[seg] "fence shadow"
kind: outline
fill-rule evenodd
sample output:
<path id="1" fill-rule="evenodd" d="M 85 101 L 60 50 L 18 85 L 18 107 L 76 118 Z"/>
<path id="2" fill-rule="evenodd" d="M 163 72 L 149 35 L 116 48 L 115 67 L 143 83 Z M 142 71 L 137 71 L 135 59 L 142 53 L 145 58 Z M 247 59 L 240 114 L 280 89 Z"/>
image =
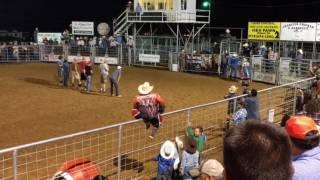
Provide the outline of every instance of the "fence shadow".
<path id="1" fill-rule="evenodd" d="M 139 173 L 141 173 L 144 169 L 144 163 L 137 161 L 139 160 L 133 159 L 128 158 L 128 155 L 122 155 L 121 158 L 120 163 L 121 161 L 121 171 L 131 170 L 135 170 Z M 113 165 L 118 167 L 118 157 L 114 159 L 113 160 Z"/>
<path id="2" fill-rule="evenodd" d="M 35 78 L 24 78 L 23 80 L 26 82 L 34 84 L 41 85 L 49 87 L 57 87 L 57 84 L 54 82 L 47 80 Z"/>

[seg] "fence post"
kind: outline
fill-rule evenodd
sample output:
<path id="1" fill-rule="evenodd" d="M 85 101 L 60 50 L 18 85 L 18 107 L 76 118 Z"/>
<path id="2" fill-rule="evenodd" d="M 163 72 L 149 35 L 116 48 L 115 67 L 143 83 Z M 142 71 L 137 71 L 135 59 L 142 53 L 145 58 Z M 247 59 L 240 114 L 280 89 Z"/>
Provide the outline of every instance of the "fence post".
<path id="1" fill-rule="evenodd" d="M 297 114 L 296 113 L 296 104 L 297 90 L 297 86 L 298 85 L 294 84 L 294 95 L 293 99 L 294 97 L 293 102 L 293 115 Z"/>
<path id="2" fill-rule="evenodd" d="M 186 121 L 188 125 L 190 124 L 191 116 L 191 110 L 189 110 L 191 109 L 187 110 L 186 114 L 187 112 L 186 117 Z"/>
<path id="3" fill-rule="evenodd" d="M 13 178 L 14 180 L 18 180 L 18 176 L 17 173 L 18 175 L 17 160 L 17 152 L 18 154 L 17 150 L 14 150 L 13 153 Z"/>
<path id="4" fill-rule="evenodd" d="M 131 55 L 132 51 L 131 53 L 131 48 L 129 45 L 128 50 L 128 66 L 131 66 L 131 59 L 132 61 L 131 57 L 132 59 L 132 53 Z"/>
<path id="5" fill-rule="evenodd" d="M 118 180 L 122 179 L 121 178 L 121 151 L 122 135 L 122 130 L 123 126 L 121 126 L 123 125 L 119 126 L 118 131 L 118 173 L 117 171 L 118 176 Z"/>
<path id="6" fill-rule="evenodd" d="M 268 93 L 268 100 L 267 105 L 268 109 L 267 113 L 267 117 L 269 117 L 269 112 L 272 108 L 272 90 L 269 90 Z"/>

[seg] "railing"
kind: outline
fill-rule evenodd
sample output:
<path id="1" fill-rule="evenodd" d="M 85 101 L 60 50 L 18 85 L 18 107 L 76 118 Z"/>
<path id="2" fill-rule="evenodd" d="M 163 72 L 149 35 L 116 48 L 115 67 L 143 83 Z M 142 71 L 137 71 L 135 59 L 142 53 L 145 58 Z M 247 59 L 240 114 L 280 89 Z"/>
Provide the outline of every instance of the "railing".
<path id="1" fill-rule="evenodd" d="M 113 34 L 115 34 L 119 33 L 119 30 L 120 32 L 122 28 L 121 27 L 125 26 L 127 24 L 128 20 L 128 12 L 130 12 L 126 9 L 118 18 L 113 21 Z"/>
<path id="2" fill-rule="evenodd" d="M 243 95 L 231 99 L 227 99 L 210 103 L 174 111 L 164 114 L 165 122 L 161 127 L 155 139 L 151 141 L 148 137 L 149 132 L 145 130 L 145 126 L 141 120 L 136 120 L 96 129 L 25 145 L 6 149 L 0 151 L 0 179 L 8 180 L 27 179 L 49 179 L 56 173 L 61 165 L 67 161 L 73 160 L 84 157 L 89 159 L 99 166 L 102 174 L 107 176 L 111 179 L 131 179 L 138 178 L 147 179 L 155 176 L 157 169 L 155 163 L 151 159 L 158 154 L 161 144 L 166 140 L 172 140 L 177 136 L 183 137 L 185 133 L 185 129 L 190 122 L 194 126 L 200 126 L 205 127 L 205 133 L 208 139 L 205 146 L 204 158 L 215 158 L 221 161 L 222 145 L 228 101 L 236 101 L 241 97 L 246 97 Z M 263 120 L 267 119 L 276 123 L 280 121 L 284 113 L 291 115 L 295 114 L 296 92 L 298 88 L 307 89 L 315 78 L 311 78 L 304 80 L 259 91 L 260 113 Z M 274 113 L 273 118 L 269 118 L 271 113 Z"/>
<path id="3" fill-rule="evenodd" d="M 40 50 L 39 46 L 2 46 L 4 47 L 0 47 L 0 63 L 4 63 L 21 62 L 30 62 L 39 61 L 40 59 Z"/>
<path id="4" fill-rule="evenodd" d="M 128 22 L 132 22 L 133 23 L 137 22 L 141 22 L 158 23 L 156 22 L 165 23 L 191 23 L 206 24 L 210 23 L 210 10 L 196 10 L 195 12 L 187 11 L 164 11 L 161 10 L 157 11 L 147 11 L 140 15 L 135 12 L 129 12 L 128 15 Z"/>

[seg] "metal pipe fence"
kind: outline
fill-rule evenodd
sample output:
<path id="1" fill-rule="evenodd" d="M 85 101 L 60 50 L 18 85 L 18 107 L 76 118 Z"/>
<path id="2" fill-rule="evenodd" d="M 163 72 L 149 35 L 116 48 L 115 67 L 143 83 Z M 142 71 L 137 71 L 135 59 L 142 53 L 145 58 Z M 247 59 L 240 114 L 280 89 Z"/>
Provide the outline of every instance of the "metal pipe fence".
<path id="1" fill-rule="evenodd" d="M 174 140 L 175 136 L 184 137 L 187 124 L 191 123 L 192 126 L 203 126 L 207 139 L 204 150 L 204 158 L 215 158 L 222 161 L 222 146 L 228 102 L 247 96 L 243 95 L 231 99 L 227 99 L 170 112 L 164 114 L 165 121 L 154 140 L 150 140 L 144 124 L 141 120 L 134 120 L 114 125 L 91 130 L 69 135 L 11 148 L 0 150 L 0 179 L 7 180 L 16 179 L 50 179 L 59 169 L 63 163 L 81 158 L 88 158 L 99 166 L 101 173 L 111 179 L 146 179 L 155 177 L 157 172 L 156 163 L 151 160 L 154 156 L 158 155 L 162 143 L 167 140 Z M 298 88 L 304 89 L 308 88 L 315 78 L 310 78 L 304 80 L 276 87 L 265 89 L 259 92 L 260 111 L 262 119 L 272 121 L 275 123 L 279 122 L 285 113 L 291 115 L 295 114 L 295 106 L 296 92 Z M 274 112 L 274 118 L 269 118 L 271 112 Z"/>

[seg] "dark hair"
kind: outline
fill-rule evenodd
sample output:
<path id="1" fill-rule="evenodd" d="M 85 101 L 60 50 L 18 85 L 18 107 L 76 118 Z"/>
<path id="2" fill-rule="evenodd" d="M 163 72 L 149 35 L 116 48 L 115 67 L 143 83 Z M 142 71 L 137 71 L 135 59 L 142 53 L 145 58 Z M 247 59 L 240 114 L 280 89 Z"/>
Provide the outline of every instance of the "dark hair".
<path id="1" fill-rule="evenodd" d="M 252 89 L 251 91 L 251 95 L 252 97 L 256 97 L 258 93 L 256 89 Z"/>
<path id="2" fill-rule="evenodd" d="M 224 147 L 223 152 L 225 169 L 227 177 L 232 180 L 258 180 L 256 179 L 270 180 L 274 179 L 281 180 L 288 180 L 292 179 L 293 172 L 291 166 L 291 150 L 290 139 L 283 129 L 270 123 L 257 121 L 247 121 L 242 123 L 228 132 L 224 140 Z"/>
<path id="3" fill-rule="evenodd" d="M 293 144 L 298 148 L 304 151 L 313 149 L 314 148 L 319 146 L 320 136 L 317 134 L 320 132 L 316 131 L 311 131 L 305 135 L 310 137 L 312 138 L 306 140 L 302 140 L 291 137 L 290 137 Z"/>
<path id="4" fill-rule="evenodd" d="M 195 129 L 199 129 L 202 134 L 203 132 L 204 131 L 202 126 L 198 126 L 196 127 L 195 128 Z"/>
<path id="5" fill-rule="evenodd" d="M 286 122 L 290 119 L 290 115 L 286 114 L 284 114 L 281 120 L 280 126 L 283 127 L 287 126 L 286 125 Z"/>

